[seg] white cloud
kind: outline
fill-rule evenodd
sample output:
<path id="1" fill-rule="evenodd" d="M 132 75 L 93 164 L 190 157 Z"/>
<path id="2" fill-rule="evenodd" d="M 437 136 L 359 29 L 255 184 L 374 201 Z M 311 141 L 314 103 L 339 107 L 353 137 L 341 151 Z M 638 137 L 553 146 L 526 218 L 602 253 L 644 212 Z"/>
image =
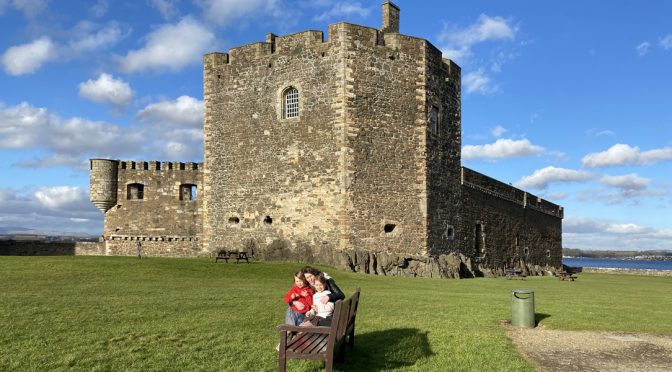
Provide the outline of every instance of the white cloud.
<path id="1" fill-rule="evenodd" d="M 441 49 L 445 55 L 460 64 L 465 63 L 465 58 L 472 55 L 471 48 L 477 44 L 489 41 L 503 41 L 515 39 L 518 27 L 513 25 L 511 20 L 496 16 L 491 17 L 482 13 L 475 23 L 463 29 L 460 29 L 455 27 L 445 26 L 437 39 L 445 45 Z"/>
<path id="2" fill-rule="evenodd" d="M 81 118 L 71 118 L 63 119 L 44 108 L 36 108 L 24 102 L 16 106 L 6 108 L 0 105 L 0 149 L 39 150 L 41 157 L 21 160 L 16 164 L 23 167 L 36 168 L 59 166 L 68 166 L 81 171 L 87 171 L 88 159 L 93 157 L 114 158 L 156 159 L 190 161 L 201 161 L 203 153 L 202 102 L 191 97 L 183 96 L 174 101 L 162 102 L 148 106 L 141 111 L 140 125 L 124 127 L 108 123 L 93 121 Z"/>
<path id="3" fill-rule="evenodd" d="M 467 46 L 491 40 L 513 40 L 517 31 L 517 27 L 512 25 L 511 21 L 498 16 L 492 17 L 485 14 L 481 14 L 476 23 L 463 30 L 446 35 L 447 40 L 457 45 L 465 45 Z"/>
<path id="4" fill-rule="evenodd" d="M 164 19 L 168 20 L 172 18 L 178 14 L 177 0 L 151 0 L 151 5 L 160 12 Z"/>
<path id="5" fill-rule="evenodd" d="M 538 154 L 543 152 L 545 148 L 531 144 L 527 139 L 518 140 L 506 139 L 499 138 L 495 143 L 482 145 L 465 145 L 462 149 L 462 159 L 467 160 L 481 158 L 488 160 L 492 160 L 504 158 L 525 156 Z"/>
<path id="6" fill-rule="evenodd" d="M 7 232 L 16 231 L 32 233 L 48 233 L 57 234 L 66 233 L 89 234 L 98 235 L 102 229 L 102 214 L 89 202 L 87 190 L 72 186 L 58 186 L 54 187 L 26 188 L 20 190 L 12 189 L 0 189 L 0 231 Z M 76 226 L 71 222 L 77 222 Z"/>
<path id="7" fill-rule="evenodd" d="M 472 57 L 473 54 L 470 47 L 465 46 L 457 48 L 446 48 L 442 49 L 442 53 L 443 57 L 447 58 L 459 64 L 468 59 Z"/>
<path id="8" fill-rule="evenodd" d="M 570 216 L 565 216 L 563 223 L 563 246 L 567 247 L 587 249 L 622 250 L 652 250 L 671 249 L 670 242 L 672 240 L 672 229 L 658 229 L 631 223 L 617 223 L 609 220 Z"/>
<path id="9" fill-rule="evenodd" d="M 591 174 L 587 172 L 562 168 L 558 168 L 551 166 L 550 166 L 534 171 L 532 175 L 522 177 L 521 179 L 514 184 L 517 187 L 524 189 L 546 189 L 550 183 L 564 182 L 581 182 L 589 180 L 593 177 Z"/>
<path id="10" fill-rule="evenodd" d="M 626 174 L 628 175 L 615 176 L 611 176 L 607 175 L 603 176 L 600 180 L 601 183 L 608 186 L 617 188 L 626 191 L 630 190 L 635 191 L 646 189 L 651 182 L 651 180 L 646 178 L 641 177 L 636 174 Z"/>
<path id="11" fill-rule="evenodd" d="M 354 16 L 358 16 L 363 18 L 368 16 L 371 11 L 371 8 L 367 8 L 362 6 L 360 2 L 337 2 L 332 8 L 313 18 L 313 20 L 319 22 L 331 19 L 342 17 L 342 18 Z"/>
<path id="12" fill-rule="evenodd" d="M 482 69 L 478 69 L 480 70 L 470 72 L 462 76 L 462 83 L 466 90 L 466 93 L 474 93 L 487 94 L 496 92 L 498 88 L 494 85 L 492 85 L 492 81 L 488 75 L 484 73 Z"/>
<path id="13" fill-rule="evenodd" d="M 131 73 L 151 69 L 168 69 L 176 71 L 190 64 L 200 63 L 203 53 L 212 48 L 215 39 L 213 33 L 198 22 L 188 17 L 175 24 L 167 24 L 160 27 L 147 36 L 145 46 L 141 49 L 129 51 L 125 57 L 119 57 L 120 68 L 123 72 Z"/>
<path id="14" fill-rule="evenodd" d="M 82 53 L 96 51 L 113 45 L 130 33 L 131 31 L 123 32 L 119 24 L 113 22 L 95 31 L 99 27 L 88 22 L 81 22 L 75 31 L 77 34 L 75 38 L 68 43 L 67 48 L 67 53 L 77 55 Z"/>
<path id="15" fill-rule="evenodd" d="M 44 36 L 29 43 L 8 48 L 1 58 L 5 72 L 15 76 L 34 73 L 42 67 L 45 63 L 58 60 L 63 61 L 80 57 L 86 53 L 94 52 L 113 45 L 131 32 L 124 33 L 118 24 L 113 22 L 102 28 L 90 22 L 80 22 L 73 31 L 68 32 L 72 38 L 65 43 L 54 42 L 51 38 Z"/>
<path id="16" fill-rule="evenodd" d="M 635 224 L 629 223 L 631 224 L 612 224 L 605 229 L 605 231 L 620 234 L 627 234 L 640 233 L 644 231 L 644 228 Z"/>
<path id="17" fill-rule="evenodd" d="M 205 19 L 218 25 L 228 25 L 231 21 L 255 14 L 257 15 L 266 14 L 276 15 L 280 13 L 280 9 L 277 0 L 197 0 L 196 2 L 203 10 L 203 15 Z"/>
<path id="18" fill-rule="evenodd" d="M 502 136 L 506 131 L 507 133 L 507 129 L 499 125 L 496 126 L 496 127 L 491 130 L 491 133 L 494 137 L 498 138 Z"/>
<path id="19" fill-rule="evenodd" d="M 109 8 L 108 0 L 98 0 L 89 10 L 92 15 L 97 18 L 104 16 L 107 12 Z"/>
<path id="20" fill-rule="evenodd" d="M 150 121 L 158 123 L 170 123 L 189 126 L 200 127 L 203 121 L 203 109 L 204 111 L 203 101 L 197 99 L 189 96 L 181 96 L 173 101 L 164 101 L 147 105 L 144 109 L 140 110 L 136 116 L 136 118 L 142 121 Z"/>
<path id="21" fill-rule="evenodd" d="M 586 131 L 587 135 L 596 137 L 607 136 L 612 136 L 616 135 L 614 131 L 608 129 L 604 130 L 599 130 L 595 128 L 591 128 Z"/>
<path id="22" fill-rule="evenodd" d="M 653 189 L 648 188 L 653 183 L 651 179 L 641 177 L 636 174 L 629 174 L 625 175 L 616 176 L 604 175 L 598 181 L 606 187 L 582 190 L 577 196 L 577 200 L 582 201 L 588 200 L 592 201 L 599 200 L 603 201 L 611 205 L 627 203 L 633 205 L 638 205 L 640 202 L 640 197 L 665 197 L 670 195 L 670 191 L 663 186 Z"/>
<path id="23" fill-rule="evenodd" d="M 166 101 L 150 104 L 138 112 L 136 119 L 146 124 L 146 130 L 152 132 L 159 132 L 164 140 L 153 145 L 153 151 L 171 158 L 182 159 L 198 159 L 202 157 L 203 143 L 203 101 L 187 96 L 181 96 L 173 101 Z"/>
<path id="24" fill-rule="evenodd" d="M 117 107 L 123 107 L 132 99 L 133 93 L 128 83 L 125 82 L 119 79 L 115 79 L 112 75 L 102 72 L 97 80 L 88 80 L 85 82 L 79 84 L 79 95 L 84 98 L 88 99 L 95 102 L 113 105 Z"/>
<path id="25" fill-rule="evenodd" d="M 12 0 L 11 3 L 17 10 L 22 12 L 27 17 L 32 18 L 43 12 L 47 7 L 47 2 L 44 0 Z"/>
<path id="26" fill-rule="evenodd" d="M 582 165 L 585 167 L 602 167 L 613 166 L 636 165 L 646 165 L 672 160 L 672 147 L 667 147 L 641 152 L 639 147 L 632 147 L 626 144 L 616 144 L 606 151 L 588 154 L 582 158 Z"/>
<path id="27" fill-rule="evenodd" d="M 57 57 L 56 47 L 49 37 L 42 37 L 35 40 L 30 43 L 11 47 L 2 55 L 2 62 L 6 73 L 16 76 L 33 73 L 39 69 L 46 62 Z"/>
<path id="28" fill-rule="evenodd" d="M 497 91 L 498 87 L 485 72 L 487 65 L 493 73 L 501 72 L 503 65 L 518 54 L 503 50 L 493 53 L 489 60 L 472 61 L 474 54 L 473 50 L 476 45 L 491 41 L 504 42 L 514 40 L 518 31 L 518 26 L 514 25 L 512 20 L 497 16 L 492 17 L 482 13 L 475 23 L 464 28 L 457 27 L 446 24 L 438 37 L 443 55 L 461 65 L 464 72 L 462 80 L 466 93 L 472 93 L 489 94 Z"/>
<path id="29" fill-rule="evenodd" d="M 663 49 L 668 50 L 672 49 L 672 34 L 669 34 L 659 40 L 659 44 Z"/>
<path id="30" fill-rule="evenodd" d="M 639 56 L 643 56 L 647 54 L 650 46 L 650 43 L 648 42 L 642 42 L 636 47 L 637 53 Z"/>
<path id="31" fill-rule="evenodd" d="M 86 201 L 87 197 L 83 190 L 78 187 L 64 186 L 59 186 L 55 187 L 43 187 L 39 189 L 34 193 L 35 197 L 42 206 L 53 209 L 61 208 L 65 206 L 75 204 L 82 201 Z"/>
<path id="32" fill-rule="evenodd" d="M 33 167 L 61 165 L 67 165 L 80 168 L 88 156 L 105 157 L 112 155 L 118 156 L 131 153 L 136 153 L 142 145 L 141 133 L 128 128 L 122 128 L 112 124 L 97 122 L 79 118 L 62 119 L 56 115 L 50 114 L 46 108 L 36 108 L 24 102 L 16 106 L 5 108 L 0 105 L 0 148 L 19 149 L 40 149 L 47 154 L 41 159 L 25 160 L 18 165 Z"/>

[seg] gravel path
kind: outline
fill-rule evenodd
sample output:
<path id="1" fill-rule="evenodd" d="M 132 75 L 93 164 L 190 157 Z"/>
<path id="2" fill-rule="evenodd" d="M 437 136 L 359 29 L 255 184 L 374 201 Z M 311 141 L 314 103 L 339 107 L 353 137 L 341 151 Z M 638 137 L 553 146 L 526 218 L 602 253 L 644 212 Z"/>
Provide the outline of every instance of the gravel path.
<path id="1" fill-rule="evenodd" d="M 515 327 L 508 324 L 504 324 L 507 334 L 519 351 L 523 355 L 534 363 L 539 371 L 672 371 L 672 335 L 661 335 L 603 332 L 546 330 L 542 326 L 534 328 Z"/>

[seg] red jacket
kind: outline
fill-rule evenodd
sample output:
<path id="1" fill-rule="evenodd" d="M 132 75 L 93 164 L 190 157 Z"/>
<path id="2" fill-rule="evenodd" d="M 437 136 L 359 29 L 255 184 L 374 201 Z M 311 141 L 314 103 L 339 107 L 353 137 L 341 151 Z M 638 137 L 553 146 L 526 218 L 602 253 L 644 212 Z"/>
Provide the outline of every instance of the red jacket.
<path id="1" fill-rule="evenodd" d="M 290 308 L 299 313 L 304 314 L 309 310 L 313 303 L 312 298 L 314 291 L 310 286 L 306 286 L 302 288 L 298 288 L 295 284 L 284 297 L 284 301 L 288 304 L 290 304 Z M 293 301 L 298 301 L 304 305 L 304 307 L 301 311 L 292 304 Z M 304 290 L 307 292 L 307 296 L 301 296 L 301 294 Z M 295 293 L 297 296 L 292 300 L 292 294 Z"/>

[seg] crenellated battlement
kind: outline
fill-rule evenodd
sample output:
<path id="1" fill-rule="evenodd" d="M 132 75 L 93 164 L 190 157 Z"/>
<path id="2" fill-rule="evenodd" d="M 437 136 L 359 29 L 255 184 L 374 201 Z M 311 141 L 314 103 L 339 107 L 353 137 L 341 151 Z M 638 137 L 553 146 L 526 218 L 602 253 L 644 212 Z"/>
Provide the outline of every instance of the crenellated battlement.
<path id="1" fill-rule="evenodd" d="M 333 48 L 342 48 L 344 41 L 355 38 L 359 44 L 363 45 L 384 47 L 392 51 L 415 52 L 411 50 L 406 50 L 406 46 L 411 45 L 425 44 L 428 50 L 428 57 L 442 61 L 441 51 L 425 39 L 398 33 L 387 33 L 375 28 L 344 22 L 334 23 L 328 26 L 328 36 L 326 40 L 322 31 L 314 30 L 309 30 L 281 36 L 271 33 L 267 34 L 265 42 L 256 42 L 229 49 L 228 53 L 224 52 L 214 52 L 206 54 L 203 59 L 204 65 L 210 67 L 245 64 L 258 60 L 266 61 L 268 58 L 294 54 L 298 51 L 308 48 L 320 53 L 327 53 L 334 52 Z M 458 66 L 451 61 L 453 70 Z"/>
<path id="2" fill-rule="evenodd" d="M 202 169 L 203 163 L 201 162 L 179 162 L 175 161 L 171 162 L 149 161 L 118 161 L 118 170 L 136 170 L 159 171 L 178 171 L 182 170 L 197 171 Z"/>

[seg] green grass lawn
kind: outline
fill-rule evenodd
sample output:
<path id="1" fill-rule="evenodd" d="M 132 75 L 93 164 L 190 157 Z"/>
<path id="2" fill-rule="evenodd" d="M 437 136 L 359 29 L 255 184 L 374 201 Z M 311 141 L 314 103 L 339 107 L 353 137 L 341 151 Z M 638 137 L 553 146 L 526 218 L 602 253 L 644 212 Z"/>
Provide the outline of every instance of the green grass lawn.
<path id="1" fill-rule="evenodd" d="M 292 285 L 292 272 L 302 265 L 286 263 L 217 263 L 204 259 L 105 257 L 0 257 L 0 370 L 106 370 L 226 370 L 257 371 L 277 369 L 277 354 L 274 347 L 280 340 L 275 326 L 283 322 L 285 307 L 281 298 Z M 524 280 L 488 279 L 453 280 L 381 277 L 338 271 L 332 268 L 323 268 L 336 279 L 340 287 L 348 294 L 360 286 L 362 290 L 354 350 L 348 354 L 347 370 L 453 370 L 504 371 L 533 369 L 515 350 L 504 334 L 500 321 L 511 317 L 511 290 L 521 288 L 535 290 L 537 319 L 546 327 L 557 329 L 644 332 L 672 334 L 671 295 L 672 278 L 587 274 L 581 274 L 576 282 L 559 281 L 551 277 L 535 277 Z M 290 371 L 320 370 L 321 363 L 292 361 L 287 364 Z"/>

